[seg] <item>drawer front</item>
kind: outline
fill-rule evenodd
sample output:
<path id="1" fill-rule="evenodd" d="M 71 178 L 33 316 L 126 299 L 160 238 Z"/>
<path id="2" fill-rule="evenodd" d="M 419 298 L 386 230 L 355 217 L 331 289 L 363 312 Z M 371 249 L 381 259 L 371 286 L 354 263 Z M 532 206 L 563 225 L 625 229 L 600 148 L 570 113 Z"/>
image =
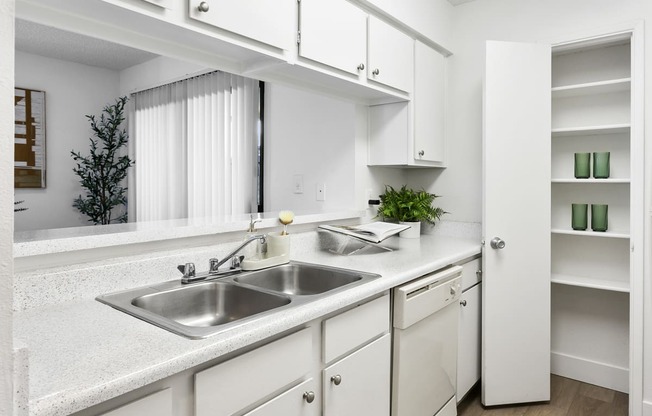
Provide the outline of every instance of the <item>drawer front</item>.
<path id="1" fill-rule="evenodd" d="M 462 290 L 464 291 L 473 286 L 482 280 L 481 265 L 481 258 L 478 258 L 462 264 L 463 268 L 462 275 Z"/>
<path id="2" fill-rule="evenodd" d="M 319 393 L 317 383 L 312 377 L 297 386 L 285 392 L 244 415 L 245 416 L 315 416 L 319 415 L 320 405 L 320 400 L 316 397 Z M 310 393 L 314 395 L 312 400 L 309 404 L 307 398 Z"/>
<path id="3" fill-rule="evenodd" d="M 260 400 L 264 397 L 282 388 L 303 376 L 311 370 L 312 345 L 312 336 L 308 328 L 300 331 L 208 369 L 195 374 L 195 416 L 215 416 L 230 415 Z M 256 373 L 262 376 L 251 376 Z"/>
<path id="4" fill-rule="evenodd" d="M 323 324 L 323 361 L 327 363 L 353 350 L 364 343 L 389 330 L 389 295 L 385 295 L 327 320 Z"/>
<path id="5" fill-rule="evenodd" d="M 145 397 L 103 414 L 103 416 L 136 416 L 148 414 L 163 416 L 172 416 L 172 390 L 168 388 L 149 395 Z"/>

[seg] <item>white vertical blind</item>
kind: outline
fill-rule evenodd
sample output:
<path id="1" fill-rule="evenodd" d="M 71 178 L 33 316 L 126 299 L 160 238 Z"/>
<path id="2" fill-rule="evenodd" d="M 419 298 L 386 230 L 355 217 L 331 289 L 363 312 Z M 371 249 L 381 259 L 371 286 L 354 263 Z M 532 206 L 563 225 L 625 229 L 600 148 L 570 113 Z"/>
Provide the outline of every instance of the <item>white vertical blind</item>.
<path id="1" fill-rule="evenodd" d="M 259 98 L 257 81 L 221 72 L 214 72 L 186 80 L 136 93 L 132 97 L 133 109 L 130 113 L 131 145 L 135 162 L 133 175 L 136 179 L 130 181 L 130 220 L 145 221 L 184 218 L 199 218 L 253 212 L 256 206 L 256 163 Z"/>

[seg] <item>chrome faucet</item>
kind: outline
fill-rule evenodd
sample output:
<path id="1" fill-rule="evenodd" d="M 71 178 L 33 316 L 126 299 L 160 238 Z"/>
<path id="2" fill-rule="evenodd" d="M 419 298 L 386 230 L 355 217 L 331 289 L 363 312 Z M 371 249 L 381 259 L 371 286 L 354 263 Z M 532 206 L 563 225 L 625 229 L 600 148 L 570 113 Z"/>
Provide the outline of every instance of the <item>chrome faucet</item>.
<path id="1" fill-rule="evenodd" d="M 266 243 L 266 236 L 262 234 L 252 236 L 246 240 L 239 246 L 220 260 L 216 258 L 211 258 L 209 261 L 209 271 L 196 276 L 195 269 L 195 265 L 192 263 L 187 263 L 184 265 L 179 265 L 178 270 L 184 274 L 181 280 L 182 284 L 191 283 L 224 274 L 231 274 L 241 271 L 240 266 L 243 256 L 236 256 L 244 247 L 253 242 L 260 240 L 261 245 Z M 222 271 L 218 270 L 221 266 L 231 259 L 231 266 L 229 270 Z"/>

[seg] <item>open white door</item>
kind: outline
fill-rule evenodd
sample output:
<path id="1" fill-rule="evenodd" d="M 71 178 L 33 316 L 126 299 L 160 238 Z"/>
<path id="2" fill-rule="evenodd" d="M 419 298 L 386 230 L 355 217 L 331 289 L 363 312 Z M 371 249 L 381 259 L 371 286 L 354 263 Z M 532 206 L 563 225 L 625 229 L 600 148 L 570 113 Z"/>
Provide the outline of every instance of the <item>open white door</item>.
<path id="1" fill-rule="evenodd" d="M 551 83 L 551 48 L 547 45 L 489 41 L 486 46 L 486 64 L 484 90 L 483 179 L 483 238 L 485 242 L 483 258 L 482 401 L 486 406 L 550 400 L 550 238 Z"/>

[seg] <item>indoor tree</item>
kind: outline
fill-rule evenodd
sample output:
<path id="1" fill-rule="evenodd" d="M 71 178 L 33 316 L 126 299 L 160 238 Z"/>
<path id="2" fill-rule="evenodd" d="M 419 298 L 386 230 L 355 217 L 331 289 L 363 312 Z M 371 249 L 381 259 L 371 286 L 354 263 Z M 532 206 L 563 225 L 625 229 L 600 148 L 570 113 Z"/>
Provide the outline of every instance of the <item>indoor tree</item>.
<path id="1" fill-rule="evenodd" d="M 133 166 L 133 160 L 120 152 L 127 145 L 128 135 L 125 129 L 120 127 L 124 119 L 124 113 L 127 97 L 116 98 L 115 104 L 105 106 L 98 120 L 94 115 L 85 115 L 90 122 L 94 138 L 90 137 L 90 155 L 82 156 L 80 152 L 71 151 L 71 155 L 76 164 L 72 171 L 79 177 L 80 184 L 85 191 L 85 196 L 80 195 L 73 201 L 73 206 L 88 217 L 95 224 L 109 224 L 113 222 L 127 222 L 126 206 L 127 202 L 127 187 L 123 185 L 129 167 Z M 115 209 L 119 209 L 117 215 L 113 217 Z"/>

